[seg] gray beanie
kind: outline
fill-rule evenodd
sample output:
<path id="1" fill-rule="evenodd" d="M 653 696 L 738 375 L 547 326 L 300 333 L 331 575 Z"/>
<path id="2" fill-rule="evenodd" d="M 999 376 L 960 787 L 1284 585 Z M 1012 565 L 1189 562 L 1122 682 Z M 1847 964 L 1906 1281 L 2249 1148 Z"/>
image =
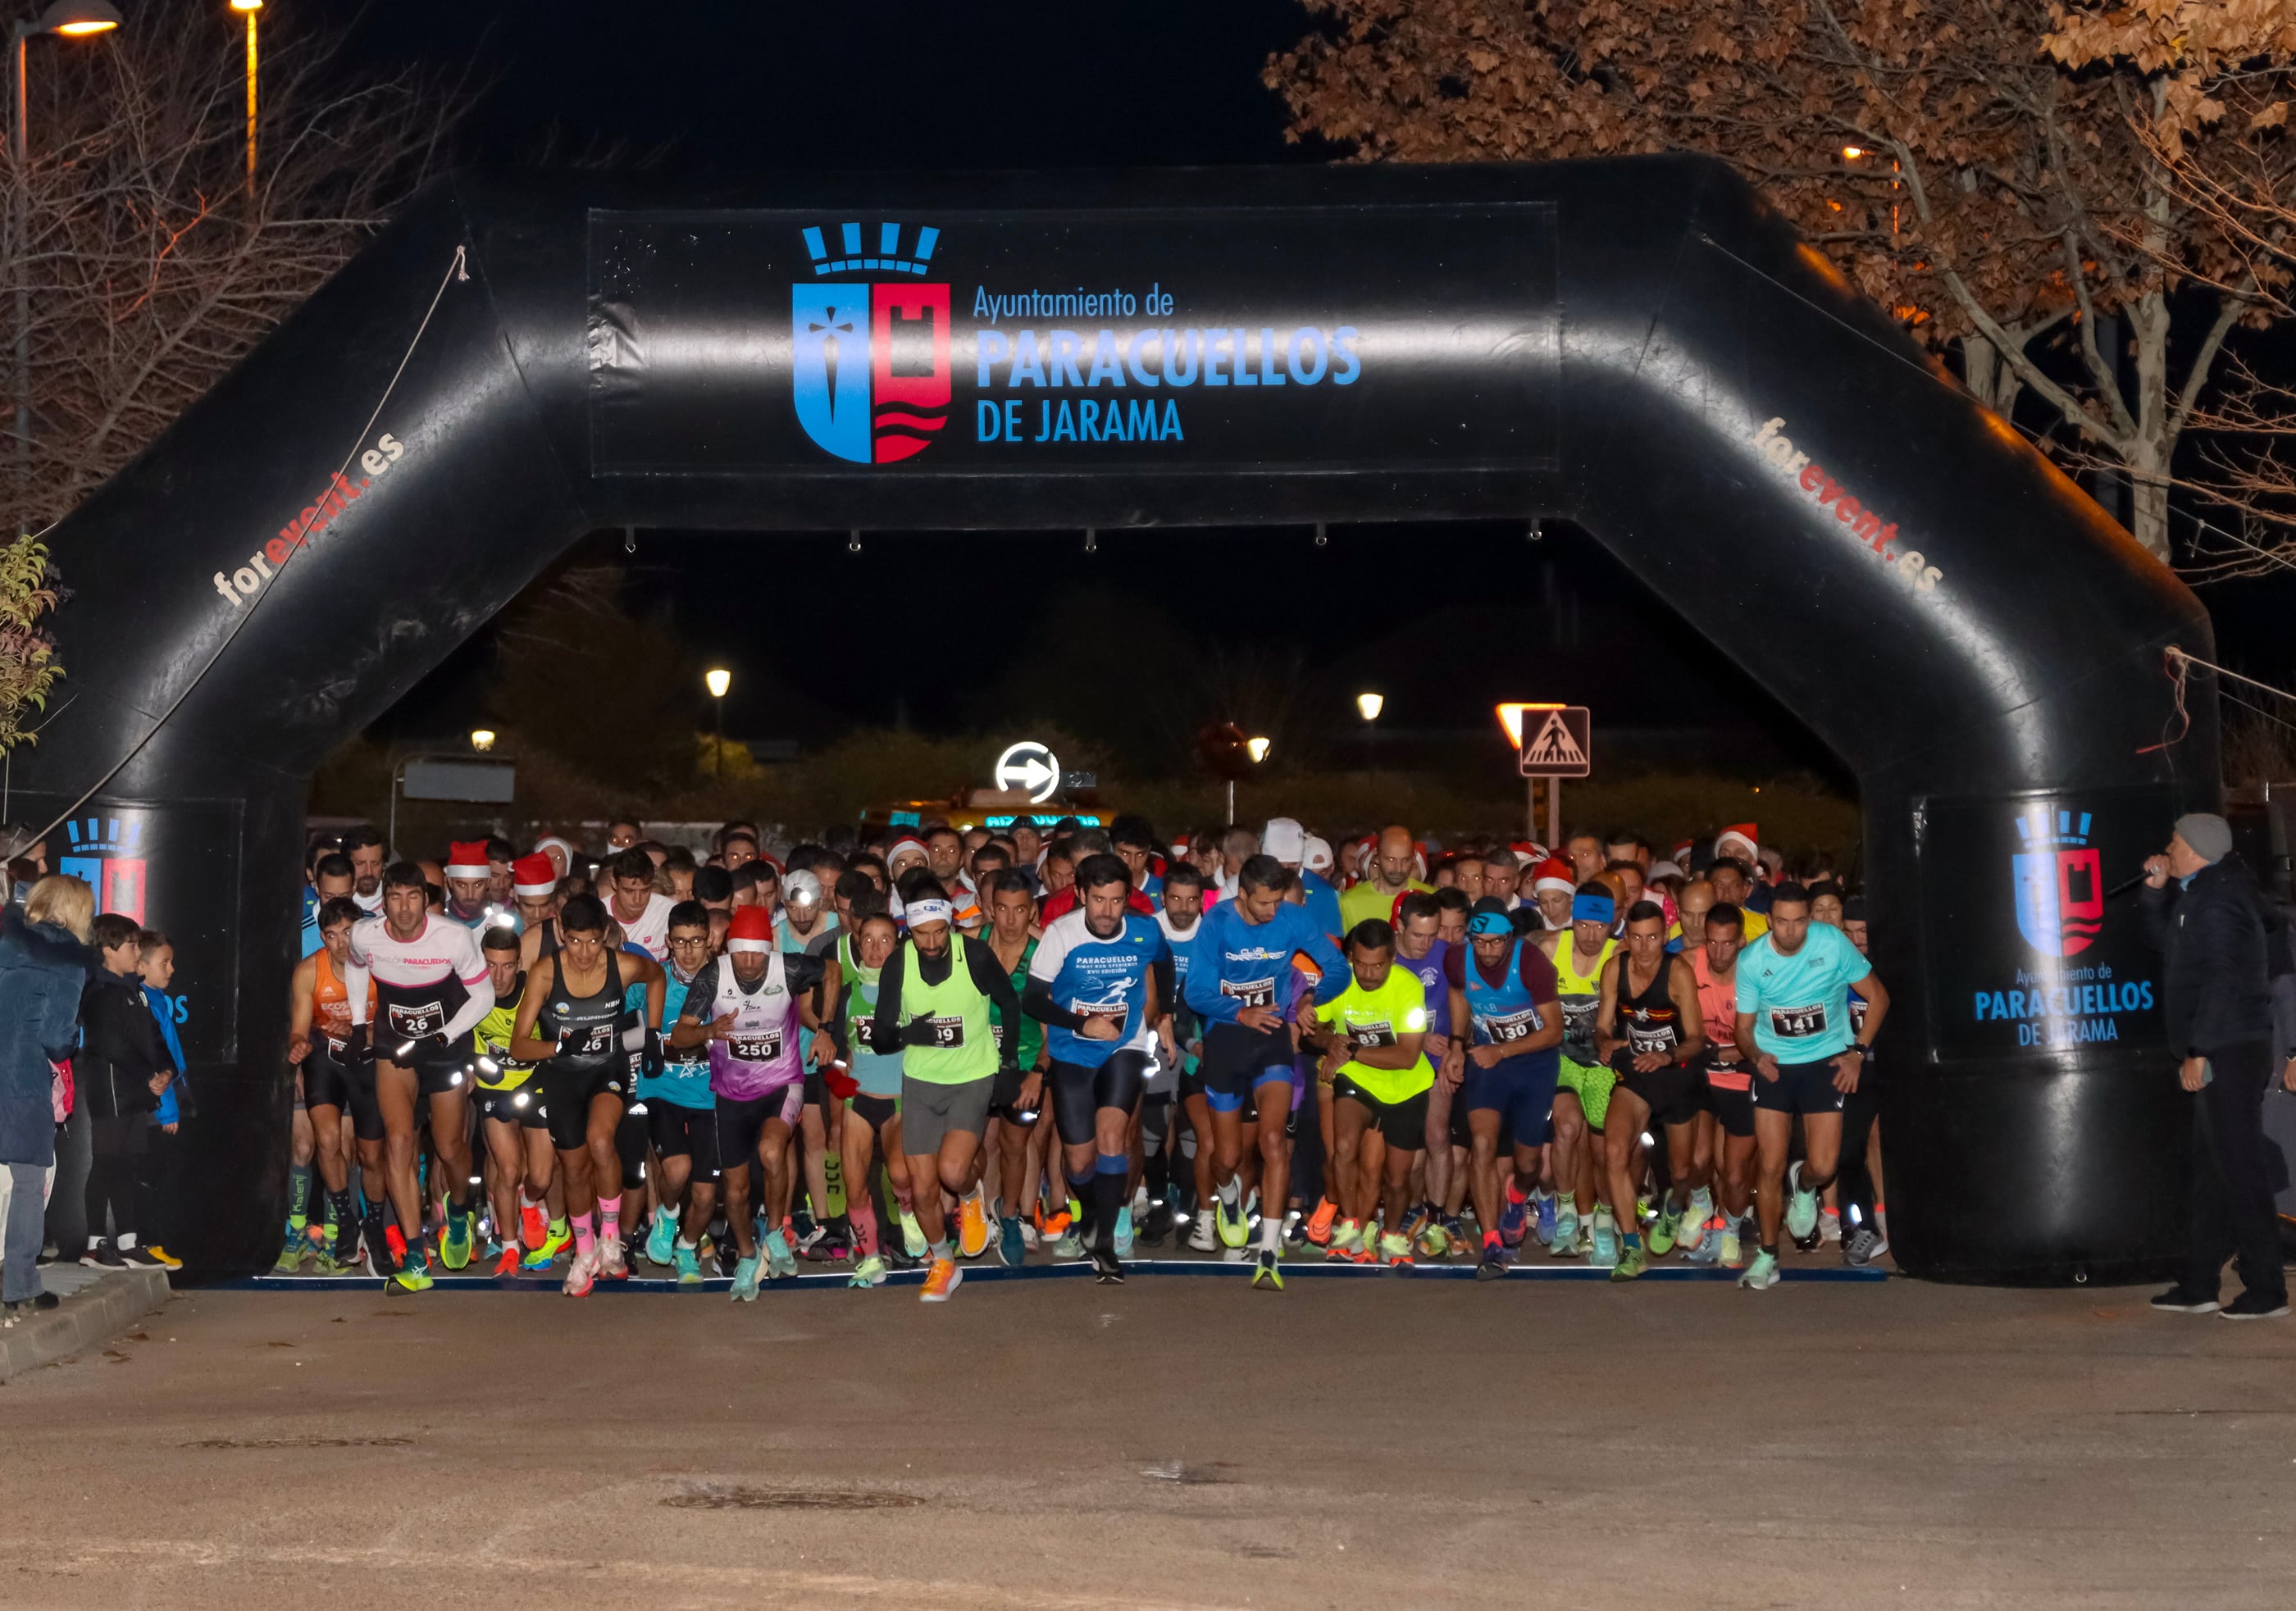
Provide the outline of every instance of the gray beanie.
<path id="1" fill-rule="evenodd" d="M 2174 830 L 2202 858 L 2211 864 L 2221 861 L 2233 848 L 2233 831 L 2224 817 L 2214 814 L 2193 813 L 2177 818 Z"/>

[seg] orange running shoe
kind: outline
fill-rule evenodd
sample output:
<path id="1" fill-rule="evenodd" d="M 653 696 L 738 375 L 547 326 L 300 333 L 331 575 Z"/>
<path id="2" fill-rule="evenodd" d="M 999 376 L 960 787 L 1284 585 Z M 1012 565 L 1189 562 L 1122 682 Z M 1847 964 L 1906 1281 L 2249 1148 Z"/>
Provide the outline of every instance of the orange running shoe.
<path id="1" fill-rule="evenodd" d="M 546 1239 L 547 1224 L 544 1210 L 540 1205 L 521 1205 L 521 1241 L 527 1247 L 539 1247 Z"/>
<path id="2" fill-rule="evenodd" d="M 962 1282 L 964 1272 L 951 1259 L 939 1259 L 933 1262 L 921 1294 L 921 1301 L 926 1303 L 945 1303 Z"/>
<path id="3" fill-rule="evenodd" d="M 1046 1215 L 1041 1198 L 1035 1206 L 1034 1216 L 1040 1237 L 1056 1239 L 1069 1231 L 1073 1220 L 1066 1208 L 1065 1198 L 1061 1209 L 1049 1217 Z"/>
<path id="4" fill-rule="evenodd" d="M 519 1245 L 512 1244 L 505 1247 L 491 1273 L 498 1278 L 520 1274 L 521 1271 L 522 1251 Z"/>
<path id="5" fill-rule="evenodd" d="M 1316 1209 L 1308 1221 L 1306 1233 L 1309 1242 L 1321 1247 L 1328 1243 L 1338 1211 L 1336 1204 L 1327 1196 L 1320 1200 Z"/>
<path id="6" fill-rule="evenodd" d="M 959 1250 L 965 1258 L 978 1257 L 986 1250 L 989 1238 L 982 1188 L 977 1186 L 959 1202 Z"/>

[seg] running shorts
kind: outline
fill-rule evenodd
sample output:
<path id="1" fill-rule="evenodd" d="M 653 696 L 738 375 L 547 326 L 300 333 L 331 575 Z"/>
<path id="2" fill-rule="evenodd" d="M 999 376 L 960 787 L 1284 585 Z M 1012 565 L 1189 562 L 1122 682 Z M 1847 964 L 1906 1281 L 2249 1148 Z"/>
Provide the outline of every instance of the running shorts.
<path id="1" fill-rule="evenodd" d="M 794 1082 L 753 1099 L 736 1099 L 719 1094 L 715 1097 L 714 1116 L 718 1166 L 721 1172 L 747 1167 L 758 1157 L 758 1141 L 769 1122 L 778 1120 L 787 1130 L 797 1127 L 802 1103 L 802 1082 Z"/>
<path id="2" fill-rule="evenodd" d="M 1846 1097 L 1833 1086 L 1836 1073 L 1832 1058 L 1794 1064 L 1777 1062 L 1778 1077 L 1775 1080 L 1764 1079 L 1758 1070 L 1753 1078 L 1754 1102 L 1758 1109 L 1792 1114 L 1841 1114 Z"/>
<path id="3" fill-rule="evenodd" d="M 1447 1121 L 1449 1141 L 1456 1147 L 1472 1149 L 1472 1133 L 1468 1107 L 1455 1091 Z M 1497 1157 L 1505 1157 L 1512 1154 L 1515 1145 L 1513 1127 L 1504 1114 L 1494 1148 Z"/>
<path id="4" fill-rule="evenodd" d="M 386 1133 L 376 1092 L 373 1065 L 340 1064 L 314 1051 L 302 1066 L 307 1108 L 332 1106 L 348 1112 L 350 1116 L 357 1140 L 372 1142 L 384 1140 Z"/>
<path id="5" fill-rule="evenodd" d="M 898 1117 L 900 1110 L 898 1099 L 860 1093 L 849 1100 L 849 1116 L 868 1125 L 872 1132 L 881 1136 L 886 1125 Z"/>
<path id="6" fill-rule="evenodd" d="M 1611 1092 L 1616 1085 L 1616 1075 L 1607 1067 L 1578 1063 L 1565 1056 L 1561 1061 L 1557 1089 L 1573 1093 L 1578 1100 L 1588 1127 L 1597 1133 L 1603 1132 Z"/>
<path id="7" fill-rule="evenodd" d="M 1425 1090 L 1392 1104 L 1374 1096 L 1342 1071 L 1332 1081 L 1333 1100 L 1351 1101 L 1366 1110 L 1374 1126 L 1390 1147 L 1405 1151 L 1420 1151 L 1425 1149 L 1431 1092 Z"/>
<path id="8" fill-rule="evenodd" d="M 444 1043 L 433 1038 L 415 1043 L 402 1060 L 386 1054 L 398 1049 L 394 1046 L 379 1045 L 378 1062 L 390 1062 L 411 1070 L 417 1076 L 419 1094 L 425 1098 L 458 1092 L 472 1082 L 473 1059 L 459 1043 Z"/>
<path id="9" fill-rule="evenodd" d="M 908 1156 L 937 1155 L 947 1134 L 962 1131 L 978 1137 L 984 1133 L 995 1080 L 993 1075 L 954 1084 L 921 1081 L 904 1074 L 901 1100 L 904 1153 Z"/>
<path id="10" fill-rule="evenodd" d="M 802 1084 L 802 1106 L 820 1108 L 825 1107 L 828 1095 L 822 1070 L 808 1067 Z"/>
<path id="11" fill-rule="evenodd" d="M 719 1175 L 714 1108 L 684 1108 L 656 1096 L 645 1103 L 647 1133 L 654 1152 L 662 1158 L 683 1156 L 692 1159 L 692 1179 L 716 1181 Z"/>
<path id="12" fill-rule="evenodd" d="M 1619 1075 L 1618 1085 L 1639 1098 L 1649 1109 L 1652 1122 L 1663 1126 L 1677 1126 L 1693 1122 L 1702 1106 L 1702 1098 L 1705 1083 L 1702 1069 L 1694 1065 L 1671 1064 L 1650 1073 L 1628 1072 Z"/>
<path id="13" fill-rule="evenodd" d="M 1054 1110 L 1061 1141 L 1070 1147 L 1092 1143 L 1095 1135 L 1095 1114 L 1101 1108 L 1120 1108 L 1129 1115 L 1138 1108 L 1150 1065 L 1148 1052 L 1135 1049 L 1119 1050 L 1096 1069 L 1056 1060 L 1050 1066 Z"/>
<path id="14" fill-rule="evenodd" d="M 1479 1067 L 1471 1055 L 1454 1107 L 1455 1110 L 1498 1112 L 1519 1148 L 1537 1148 L 1547 1141 L 1561 1059 L 1552 1052 L 1534 1052 L 1511 1057 L 1488 1068 Z"/>
<path id="15" fill-rule="evenodd" d="M 1754 1133 L 1755 1100 L 1752 1087 L 1757 1077 L 1751 1064 L 1742 1060 L 1720 1064 L 1710 1051 L 1697 1059 L 1705 1081 L 1702 1102 L 1706 1110 L 1714 1114 L 1726 1134 L 1741 1139 L 1751 1138 Z"/>
<path id="16" fill-rule="evenodd" d="M 1282 1026 L 1267 1031 L 1252 1030 L 1237 1024 L 1219 1023 L 1207 1027 L 1201 1070 L 1204 1092 L 1213 1111 L 1234 1112 L 1244 1108 L 1254 1092 L 1264 1083 L 1292 1080 L 1294 1054 L 1289 1030 Z"/>
<path id="17" fill-rule="evenodd" d="M 1181 1075 L 1179 1065 L 1168 1060 L 1164 1055 L 1160 1041 L 1142 1053 L 1148 1059 L 1143 1089 L 1144 1096 L 1170 1098 L 1177 1092 Z"/>
<path id="18" fill-rule="evenodd" d="M 578 1151 L 586 1145 L 588 1116 L 594 1097 L 609 1093 L 619 1101 L 626 1100 L 628 1065 L 619 1053 L 594 1059 L 545 1059 L 529 1084 L 538 1084 L 554 1148 L 561 1151 Z"/>
<path id="19" fill-rule="evenodd" d="M 496 1090 L 480 1086 L 472 1092 L 480 1118 L 489 1119 L 526 1129 L 546 1129 L 545 1105 L 530 1082 L 521 1088 Z"/>

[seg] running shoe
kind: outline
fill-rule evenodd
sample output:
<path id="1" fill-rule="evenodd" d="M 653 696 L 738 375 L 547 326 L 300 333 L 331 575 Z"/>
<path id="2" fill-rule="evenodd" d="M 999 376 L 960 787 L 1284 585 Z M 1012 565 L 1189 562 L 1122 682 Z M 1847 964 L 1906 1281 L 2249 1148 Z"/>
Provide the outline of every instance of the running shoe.
<path id="1" fill-rule="evenodd" d="M 1555 1237 L 1558 1224 L 1558 1199 L 1554 1194 L 1540 1192 L 1536 1198 L 1535 1239 L 1542 1246 L 1552 1247 Z"/>
<path id="2" fill-rule="evenodd" d="M 758 1295 L 761 1271 L 759 1256 L 754 1255 L 738 1259 L 733 1280 L 731 1297 L 735 1302 L 754 1302 Z"/>
<path id="3" fill-rule="evenodd" d="M 1644 1249 L 1639 1243 L 1628 1243 L 1611 1270 L 1610 1279 L 1614 1282 L 1629 1280 L 1638 1278 L 1647 1267 Z"/>
<path id="4" fill-rule="evenodd" d="M 784 1232 L 778 1225 L 763 1239 L 762 1249 L 769 1276 L 778 1279 L 796 1276 L 798 1265 Z"/>
<path id="5" fill-rule="evenodd" d="M 1559 1248 L 1563 1245 L 1576 1242 L 1580 1235 L 1580 1219 L 1576 1210 L 1574 1202 L 1567 1198 L 1559 1198 L 1554 1234 L 1549 1242 L 1550 1247 Z"/>
<path id="6" fill-rule="evenodd" d="M 141 1246 L 140 1250 L 146 1255 L 152 1265 L 173 1271 L 182 1269 L 182 1260 L 168 1253 L 161 1245 L 149 1244 Z"/>
<path id="7" fill-rule="evenodd" d="M 701 1284 L 703 1278 L 701 1270 L 698 1248 L 674 1245 L 672 1255 L 679 1285 Z"/>
<path id="8" fill-rule="evenodd" d="M 1064 1199 L 1062 1206 L 1048 1217 L 1045 1213 L 1043 1204 L 1040 1200 L 1034 1212 L 1036 1226 L 1041 1237 L 1049 1239 L 1057 1238 L 1073 1225 L 1075 1215 L 1073 1199 Z"/>
<path id="9" fill-rule="evenodd" d="M 496 1280 L 517 1275 L 521 1270 L 521 1251 L 515 1243 L 504 1247 L 490 1272 Z"/>
<path id="10" fill-rule="evenodd" d="M 1718 1232 L 1712 1232 L 1707 1225 L 1692 1223 L 1687 1227 L 1699 1232 L 1699 1239 L 1694 1242 L 1685 1240 L 1678 1244 L 1685 1263 L 1700 1266 L 1711 1265 L 1717 1263 L 1720 1249 L 1720 1238 Z"/>
<path id="11" fill-rule="evenodd" d="M 283 1245 L 274 1266 L 274 1273 L 291 1274 L 299 1272 L 307 1250 L 301 1236 L 291 1233 Z M 86 1264 L 91 1261 L 84 1256 L 81 1262 Z"/>
<path id="12" fill-rule="evenodd" d="M 1781 1279 L 1776 1256 L 1767 1252 L 1758 1250 L 1752 1263 L 1739 1279 L 1741 1288 L 1754 1290 L 1766 1289 L 1777 1284 Z"/>
<path id="13" fill-rule="evenodd" d="M 570 1231 L 562 1221 L 554 1225 L 545 1223 L 543 1238 L 523 1258 L 523 1267 L 530 1271 L 546 1269 L 572 1241 Z"/>
<path id="14" fill-rule="evenodd" d="M 644 1256 L 656 1266 L 668 1266 L 672 1263 L 677 1228 L 675 1219 L 664 1211 L 657 1210 L 646 1237 Z"/>
<path id="15" fill-rule="evenodd" d="M 1303 1252 L 1310 1246 L 1306 1234 L 1305 1221 L 1300 1211 L 1295 1209 L 1287 1213 L 1282 1235 L 1285 1247 L 1292 1252 Z"/>
<path id="16" fill-rule="evenodd" d="M 370 1273 L 386 1280 L 397 1272 L 400 1263 L 389 1238 L 372 1223 L 364 1235 L 362 1250 Z"/>
<path id="17" fill-rule="evenodd" d="M 1476 1271 L 1476 1278 L 1479 1281 L 1500 1279 L 1506 1274 L 1508 1263 L 1507 1254 L 1503 1243 L 1496 1239 L 1486 1241 Z"/>
<path id="18" fill-rule="evenodd" d="M 1200 1212 L 1192 1220 L 1187 1238 L 1187 1246 L 1193 1250 L 1209 1253 L 1215 1251 L 1218 1246 L 1212 1216 Z"/>
<path id="19" fill-rule="evenodd" d="M 1117 1258 L 1129 1257 L 1133 1254 L 1136 1238 L 1131 1206 L 1128 1205 L 1119 1210 L 1113 1234 L 1114 1254 Z M 1115 1279 L 1120 1281 L 1120 1275 Z"/>
<path id="20" fill-rule="evenodd" d="M 998 1247 L 998 1262 L 1006 1268 L 1019 1268 L 1023 1266 L 1027 1250 L 1023 1233 L 1025 1222 L 1017 1215 L 1007 1215 L 1001 1218 Z"/>
<path id="21" fill-rule="evenodd" d="M 961 1255 L 968 1259 L 980 1256 L 987 1249 L 990 1238 L 981 1186 L 977 1185 L 961 1199 L 959 1206 L 959 1249 Z"/>
<path id="22" fill-rule="evenodd" d="M 1556 1238 L 1550 1248 L 1551 1255 L 1556 1258 L 1576 1258 L 1585 1256 L 1591 1249 L 1585 1228 L 1575 1224 L 1570 1227 L 1569 1235 L 1564 1235 L 1559 1225 Z"/>
<path id="23" fill-rule="evenodd" d="M 1511 1247 L 1519 1247 L 1525 1236 L 1529 1206 L 1529 1199 L 1514 1197 L 1511 1192 L 1503 1194 L 1503 1206 L 1499 1219 L 1498 1230 L 1503 1243 Z"/>
<path id="24" fill-rule="evenodd" d="M 1380 1239 L 1379 1251 L 1382 1261 L 1390 1269 L 1406 1272 L 1413 1268 L 1412 1243 L 1409 1238 L 1395 1233 L 1382 1234 Z"/>
<path id="25" fill-rule="evenodd" d="M 1249 1231 L 1246 1215 L 1241 1207 L 1229 1205 L 1226 1200 L 1215 1198 L 1218 1240 L 1227 1247 L 1241 1248 L 1245 1246 Z"/>
<path id="26" fill-rule="evenodd" d="M 427 1262 L 418 1256 L 403 1263 L 392 1279 L 402 1288 L 410 1292 L 418 1292 L 430 1289 L 434 1283 L 427 1267 Z"/>
<path id="27" fill-rule="evenodd" d="M 1680 1217 L 1677 1231 L 1677 1243 L 1687 1255 L 1704 1244 L 1714 1217 L 1712 1199 L 1709 1190 L 1702 1188 L 1693 1192 L 1687 1207 Z"/>
<path id="28" fill-rule="evenodd" d="M 451 1272 L 458 1272 L 467 1267 L 471 1261 L 472 1247 L 471 1216 L 467 1209 L 456 1210 L 450 1206 L 439 1238 L 439 1255 L 444 1265 Z"/>
<path id="29" fill-rule="evenodd" d="M 547 1220 L 540 1205 L 522 1205 L 521 1212 L 521 1242 L 528 1247 L 539 1247 L 547 1235 Z"/>
<path id="30" fill-rule="evenodd" d="M 1284 1285 L 1279 1265 L 1279 1255 L 1275 1250 L 1264 1248 L 1259 1254 L 1250 1285 L 1255 1288 L 1266 1284 L 1280 1293 Z"/>
<path id="31" fill-rule="evenodd" d="M 809 1210 L 801 1207 L 795 1210 L 788 1223 L 787 1239 L 795 1253 L 801 1257 L 810 1257 L 812 1250 L 827 1234 L 826 1223 L 816 1220 Z"/>
<path id="32" fill-rule="evenodd" d="M 1679 1240 L 1680 1215 L 1669 1204 L 1662 1209 L 1651 1226 L 1647 1239 L 1648 1254 L 1651 1258 L 1660 1258 L 1674 1248 Z"/>
<path id="33" fill-rule="evenodd" d="M 1656 1216 L 1656 1211 L 1648 1197 L 1637 1196 L 1636 1205 L 1636 1217 L 1637 1225 L 1645 1225 L 1652 1222 Z"/>
<path id="34" fill-rule="evenodd" d="M 1102 1285 L 1122 1285 L 1126 1277 L 1119 1256 L 1114 1253 L 1095 1249 L 1092 1257 L 1095 1281 Z"/>
<path id="35" fill-rule="evenodd" d="M 629 1273 L 622 1244 L 619 1235 L 601 1236 L 594 1245 L 594 1275 L 600 1278 L 613 1280 L 627 1280 Z"/>
<path id="36" fill-rule="evenodd" d="M 882 1256 L 873 1254 L 859 1260 L 849 1280 L 849 1288 L 873 1288 L 882 1285 L 887 1279 L 888 1270 L 886 1260 Z"/>
<path id="37" fill-rule="evenodd" d="M 1784 1218 L 1786 1231 L 1798 1243 L 1816 1233 L 1818 1211 L 1818 1198 L 1814 1191 L 1805 1190 L 1800 1184 L 1802 1167 L 1798 1162 L 1790 1167 L 1788 1181 L 1790 1198 Z"/>
<path id="38" fill-rule="evenodd" d="M 1024 1216 L 1017 1218 L 1023 1252 L 1033 1252 L 1037 1250 L 1040 1245 L 1039 1233 L 1033 1220 Z"/>
<path id="39" fill-rule="evenodd" d="M 1854 1267 L 1865 1267 L 1888 1250 L 1888 1243 L 1868 1226 L 1860 1225 L 1852 1231 L 1843 1242 L 1844 1262 Z"/>
<path id="40" fill-rule="evenodd" d="M 1325 1249 L 1326 1256 L 1334 1259 L 1344 1259 L 1361 1247 L 1364 1238 L 1363 1229 L 1353 1218 L 1339 1221 L 1327 1243 Z"/>
<path id="41" fill-rule="evenodd" d="M 162 1250 L 139 1246 L 120 1250 L 119 1257 L 122 1263 L 130 1268 L 161 1269 L 177 1269 L 181 1267 L 180 1261 L 170 1261 Z"/>
<path id="42" fill-rule="evenodd" d="M 900 1211 L 899 1217 L 905 1249 L 910 1258 L 916 1259 L 923 1257 L 929 1247 L 929 1243 L 913 1213 L 905 1208 Z"/>
<path id="43" fill-rule="evenodd" d="M 1314 1214 L 1307 1223 L 1307 1236 L 1309 1242 L 1320 1247 L 1328 1244 L 1338 1211 L 1336 1204 L 1328 1196 L 1321 1198 Z"/>
<path id="44" fill-rule="evenodd" d="M 1718 1263 L 1731 1269 L 1743 1269 L 1745 1263 L 1743 1243 L 1738 1222 L 1727 1216 L 1722 1216 L 1713 1239 L 1718 1244 Z"/>
<path id="45" fill-rule="evenodd" d="M 1053 1240 L 1051 1251 L 1055 1258 L 1072 1261 L 1083 1257 L 1086 1250 L 1080 1237 L 1072 1227 L 1065 1231 Z"/>
<path id="46" fill-rule="evenodd" d="M 1832 1207 L 1823 1207 L 1820 1212 L 1818 1223 L 1818 1232 L 1821 1244 L 1839 1244 L 1843 1240 L 1841 1217 L 1838 1211 Z"/>
<path id="47" fill-rule="evenodd" d="M 964 1271 L 954 1260 L 943 1258 L 934 1260 L 921 1293 L 921 1302 L 939 1303 L 946 1302 L 964 1280 Z"/>
<path id="48" fill-rule="evenodd" d="M 332 1239 L 318 1256 L 318 1268 L 321 1273 L 331 1274 L 340 1273 L 357 1268 L 362 1251 L 357 1237 L 354 1232 L 347 1245 Z"/>
<path id="49" fill-rule="evenodd" d="M 1614 1225 L 1608 1218 L 1598 1214 L 1594 1224 L 1592 1233 L 1592 1249 L 1588 1263 L 1592 1267 L 1607 1269 L 1616 1266 L 1619 1255 L 1618 1239 Z"/>
<path id="50" fill-rule="evenodd" d="M 1144 1223 L 1137 1234 L 1138 1242 L 1152 1247 L 1160 1247 L 1170 1235 L 1173 1224 L 1173 1211 L 1168 1202 L 1159 1198 L 1152 1202 Z"/>
<path id="51" fill-rule="evenodd" d="M 1439 1259 L 1447 1255 L 1452 1245 L 1451 1236 L 1439 1218 L 1432 1218 L 1423 1227 L 1414 1243 L 1420 1254 L 1428 1258 Z"/>

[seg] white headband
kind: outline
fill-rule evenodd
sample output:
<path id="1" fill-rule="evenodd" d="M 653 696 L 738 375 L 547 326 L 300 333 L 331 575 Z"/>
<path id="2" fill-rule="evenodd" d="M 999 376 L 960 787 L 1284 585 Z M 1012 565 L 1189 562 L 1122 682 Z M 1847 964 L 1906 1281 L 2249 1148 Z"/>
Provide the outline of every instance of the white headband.
<path id="1" fill-rule="evenodd" d="M 773 942 L 758 939 L 743 938 L 727 940 L 724 947 L 728 953 L 754 954 L 769 953 L 773 948 Z"/>
<path id="2" fill-rule="evenodd" d="M 476 880 L 489 879 L 492 873 L 488 864 L 482 863 L 474 865 L 449 863 L 443 871 L 448 879 Z"/>
<path id="3" fill-rule="evenodd" d="M 513 886 L 515 895 L 521 897 L 534 899 L 546 898 L 555 894 L 557 887 L 556 881 L 537 885 L 518 883 Z"/>
<path id="4" fill-rule="evenodd" d="M 908 903 L 905 915 L 907 925 L 912 930 L 926 923 L 936 921 L 953 923 L 955 913 L 952 903 L 943 899 L 927 898 Z"/>

